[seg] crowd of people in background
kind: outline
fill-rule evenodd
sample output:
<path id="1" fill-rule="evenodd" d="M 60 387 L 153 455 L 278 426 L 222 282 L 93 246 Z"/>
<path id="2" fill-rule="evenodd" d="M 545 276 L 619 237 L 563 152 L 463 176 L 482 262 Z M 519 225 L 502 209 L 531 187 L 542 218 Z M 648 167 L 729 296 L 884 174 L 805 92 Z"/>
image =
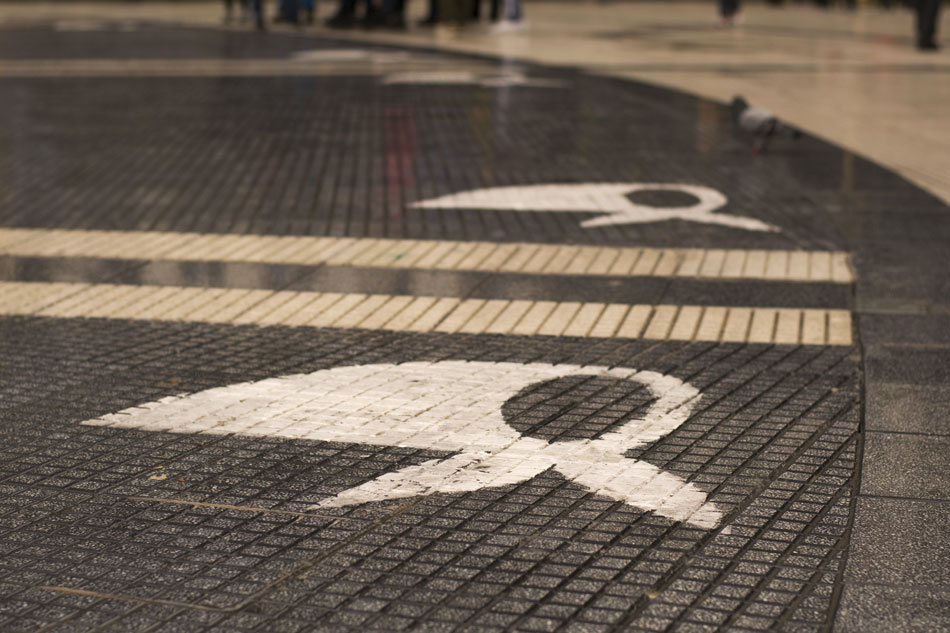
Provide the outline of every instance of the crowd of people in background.
<path id="1" fill-rule="evenodd" d="M 937 51 L 939 47 L 936 42 L 936 27 L 938 22 L 940 5 L 943 0 L 879 0 L 879 4 L 885 8 L 891 8 L 897 4 L 916 7 L 916 41 L 918 49 L 924 51 Z M 723 25 L 734 25 L 738 19 L 741 7 L 741 0 L 717 0 L 720 20 Z M 857 0 L 813 0 L 814 4 L 824 8 L 829 8 L 835 4 L 840 4 L 851 10 L 857 9 Z M 768 4 L 779 6 L 784 4 L 784 0 L 767 0 Z"/>
<path id="2" fill-rule="evenodd" d="M 338 10 L 324 22 L 328 28 L 343 29 L 358 27 L 404 29 L 408 26 L 405 15 L 406 0 L 339 0 Z M 427 16 L 418 22 L 418 26 L 427 27 L 442 23 L 458 25 L 481 21 L 481 0 L 428 0 Z M 313 24 L 315 20 L 316 0 L 275 0 L 276 6 L 273 21 L 296 25 Z M 267 21 L 265 0 L 225 0 L 225 22 L 252 19 L 259 30 L 265 30 Z M 510 30 L 518 28 L 522 23 L 522 0 L 490 0 L 489 18 L 497 30 Z M 358 4 L 363 4 L 362 11 L 358 14 Z"/>
<path id="3" fill-rule="evenodd" d="M 345 29 L 354 27 L 404 29 L 407 25 L 405 14 L 407 0 L 339 0 L 339 6 L 334 15 L 324 22 L 328 28 Z M 427 16 L 417 24 L 424 27 L 443 23 L 459 25 L 481 21 L 481 0 L 428 0 Z M 915 5 L 917 15 L 916 47 L 923 51 L 934 51 L 939 49 L 935 38 L 941 0 L 878 0 L 883 7 L 889 8 L 898 3 Z M 316 0 L 275 0 L 277 7 L 274 21 L 298 25 L 315 23 Z M 498 30 L 517 29 L 522 23 L 522 0 L 491 0 L 489 18 Z M 251 16 L 259 29 L 264 30 L 266 26 L 264 0 L 225 0 L 225 21 L 235 20 L 235 5 L 239 6 L 242 18 Z M 723 25 L 735 25 L 740 14 L 742 0 L 717 0 L 720 20 Z M 819 6 L 827 8 L 839 3 L 849 9 L 857 9 L 857 0 L 812 0 Z M 784 0 L 766 0 L 770 5 L 784 5 Z M 361 15 L 357 15 L 358 3 L 364 4 Z"/>

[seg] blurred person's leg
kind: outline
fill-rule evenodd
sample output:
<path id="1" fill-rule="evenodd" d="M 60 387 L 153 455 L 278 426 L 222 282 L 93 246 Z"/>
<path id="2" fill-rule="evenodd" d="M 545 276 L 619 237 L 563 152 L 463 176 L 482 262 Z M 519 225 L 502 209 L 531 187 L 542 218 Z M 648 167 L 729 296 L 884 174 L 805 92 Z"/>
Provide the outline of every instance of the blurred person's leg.
<path id="1" fill-rule="evenodd" d="M 251 8 L 257 28 L 262 31 L 265 30 L 264 15 L 264 0 L 251 0 Z"/>
<path id="2" fill-rule="evenodd" d="M 427 16 L 418 22 L 418 26 L 433 26 L 438 23 L 439 17 L 438 4 L 438 0 L 428 0 L 428 9 Z"/>
<path id="3" fill-rule="evenodd" d="M 719 0 L 718 5 L 720 18 L 724 24 L 731 24 L 739 10 L 740 7 L 739 0 Z"/>
<path id="4" fill-rule="evenodd" d="M 308 24 L 313 24 L 315 17 L 315 0 L 302 0 L 301 7 L 304 11 L 306 15 L 306 20 Z"/>
<path id="5" fill-rule="evenodd" d="M 520 22 L 523 17 L 521 0 L 504 0 L 506 9 L 506 19 L 511 22 Z"/>
<path id="6" fill-rule="evenodd" d="M 391 4 L 390 0 L 364 0 L 365 4 L 365 8 L 361 23 L 364 28 L 372 28 L 384 25 L 387 11 L 391 8 Z"/>
<path id="7" fill-rule="evenodd" d="M 293 24 L 299 24 L 299 0 L 280 0 L 277 15 L 274 20 L 279 22 L 284 21 Z"/>
<path id="8" fill-rule="evenodd" d="M 402 29 L 406 27 L 405 14 L 406 0 L 386 0 L 387 8 L 384 17 L 384 25 L 389 28 Z"/>
<path id="9" fill-rule="evenodd" d="M 355 26 L 355 0 L 340 0 L 339 6 L 335 15 L 326 21 L 326 25 L 331 28 L 349 28 Z"/>
<path id="10" fill-rule="evenodd" d="M 938 47 L 935 40 L 936 27 L 940 5 L 940 0 L 918 0 L 917 7 L 917 45 L 920 50 L 936 50 Z"/>

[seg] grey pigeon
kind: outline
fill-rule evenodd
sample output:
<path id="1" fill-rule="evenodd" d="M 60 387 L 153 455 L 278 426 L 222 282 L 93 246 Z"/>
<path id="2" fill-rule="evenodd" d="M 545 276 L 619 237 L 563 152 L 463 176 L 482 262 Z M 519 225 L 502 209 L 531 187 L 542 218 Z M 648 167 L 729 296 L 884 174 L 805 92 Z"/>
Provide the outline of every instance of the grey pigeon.
<path id="1" fill-rule="evenodd" d="M 763 152 L 774 137 L 787 136 L 796 139 L 801 136 L 801 132 L 782 122 L 771 112 L 765 109 L 751 106 L 743 97 L 737 96 L 732 100 L 731 109 L 733 123 L 738 129 L 752 137 L 754 151 Z"/>

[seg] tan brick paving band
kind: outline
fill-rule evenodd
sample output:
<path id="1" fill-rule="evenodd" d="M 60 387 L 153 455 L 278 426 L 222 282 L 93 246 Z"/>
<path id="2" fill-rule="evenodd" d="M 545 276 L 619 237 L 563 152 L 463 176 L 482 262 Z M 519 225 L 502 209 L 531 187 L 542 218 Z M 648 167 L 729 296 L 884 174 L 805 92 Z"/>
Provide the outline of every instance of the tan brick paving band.
<path id="1" fill-rule="evenodd" d="M 87 317 L 244 324 L 376 329 L 396 331 L 481 333 L 665 340 L 834 345 L 851 345 L 852 339 L 851 312 L 839 310 L 657 305 L 445 298 L 410 296 L 100 284 L 0 282 L 0 313 L 7 315 L 36 315 L 54 317 Z"/>

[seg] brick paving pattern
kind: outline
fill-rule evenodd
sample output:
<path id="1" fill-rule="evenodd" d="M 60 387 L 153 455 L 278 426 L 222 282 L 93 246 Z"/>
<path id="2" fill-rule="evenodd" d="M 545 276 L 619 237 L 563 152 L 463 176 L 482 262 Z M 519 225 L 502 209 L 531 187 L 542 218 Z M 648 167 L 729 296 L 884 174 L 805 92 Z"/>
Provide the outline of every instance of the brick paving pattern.
<path id="1" fill-rule="evenodd" d="M 854 351 L 850 348 L 604 341 L 593 346 L 580 339 L 380 333 L 21 318 L 7 322 L 4 357 L 29 360 L 30 371 L 14 362 L 5 367 L 4 529 L 8 530 L 3 558 L 4 626 L 10 630 L 86 630 L 92 623 L 156 631 L 212 625 L 220 630 L 302 630 L 315 623 L 324 630 L 486 630 L 664 630 L 672 626 L 760 630 L 779 622 L 814 631 L 825 626 L 840 562 L 851 494 L 859 415 Z M 729 534 L 688 527 L 591 494 L 551 470 L 515 486 L 313 512 L 306 509 L 328 495 L 400 467 L 447 455 L 440 451 L 232 436 L 182 435 L 81 426 L 80 421 L 164 396 L 250 380 L 344 365 L 446 359 L 549 362 L 637 367 L 682 377 L 701 390 L 703 398 L 689 421 L 664 439 L 628 454 L 697 483 L 728 513 Z M 627 415 L 645 405 L 643 393 L 622 385 L 569 380 L 542 384 L 509 405 L 512 426 L 535 434 L 602 433 L 617 415 Z"/>
<path id="2" fill-rule="evenodd" d="M 54 35 L 48 25 L 3 25 L 0 143 L 17 151 L 0 153 L 0 241 L 2 317 L 0 380 L 0 630 L 15 632 L 340 631 L 827 631 L 841 590 L 861 443 L 860 358 L 850 319 L 853 269 L 837 226 L 828 220 L 842 198 L 882 191 L 911 196 L 891 173 L 851 156 L 848 193 L 827 173 L 840 165 L 841 151 L 809 137 L 762 160 L 732 135 L 726 109 L 681 94 L 576 72 L 300 37 L 139 26 L 134 33 L 95 30 Z M 686 421 L 663 437 L 623 453 L 697 487 L 725 514 L 717 528 L 696 527 L 594 493 L 552 468 L 514 484 L 339 507 L 312 507 L 334 495 L 396 470 L 451 456 L 450 451 L 355 442 L 138 430 L 81 424 L 125 409 L 238 383 L 359 365 L 445 361 L 560 364 L 644 370 L 685 380 L 702 394 Z M 725 212 L 782 227 L 777 232 L 756 232 L 686 221 L 582 227 L 595 214 L 412 206 L 420 201 L 491 186 L 586 183 L 702 183 L 729 198 Z M 573 376 L 532 384 L 501 407 L 506 424 L 524 436 L 552 443 L 600 438 L 652 404 L 650 393 L 631 381 Z M 668 191 L 631 193 L 631 202 L 665 208 L 684 204 Z M 432 75 L 456 66 L 469 74 L 450 85 Z"/>

